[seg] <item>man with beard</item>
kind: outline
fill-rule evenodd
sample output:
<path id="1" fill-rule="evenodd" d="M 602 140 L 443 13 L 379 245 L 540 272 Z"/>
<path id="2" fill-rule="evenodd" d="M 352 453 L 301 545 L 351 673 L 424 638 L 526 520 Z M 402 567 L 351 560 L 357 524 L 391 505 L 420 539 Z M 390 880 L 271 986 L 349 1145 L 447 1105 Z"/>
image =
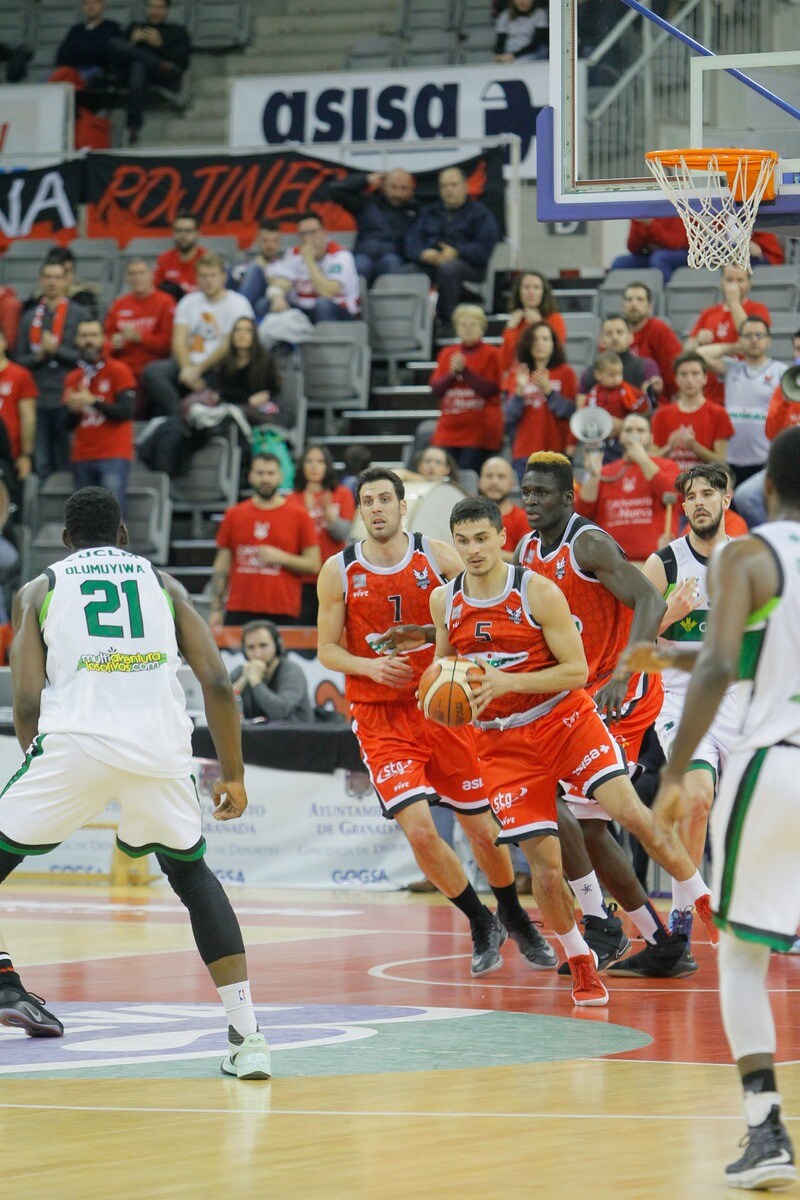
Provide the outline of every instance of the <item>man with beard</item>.
<path id="1" fill-rule="evenodd" d="M 71 452 L 73 476 L 76 489 L 94 485 L 106 488 L 114 494 L 124 514 L 129 469 L 133 454 L 133 417 L 136 383 L 128 365 L 112 358 L 103 359 L 104 331 L 99 319 L 80 321 L 76 334 L 76 345 L 79 355 L 78 366 L 65 378 L 63 400 L 67 410 L 66 428 L 74 431 Z"/>
<path id="2" fill-rule="evenodd" d="M 163 252 L 157 259 L 154 280 L 155 286 L 173 296 L 176 301 L 180 301 L 184 295 L 198 290 L 199 286 L 196 270 L 200 259 L 206 254 L 206 250 L 199 244 L 199 232 L 198 219 L 192 212 L 181 210 L 175 216 L 172 229 L 174 248 Z"/>
<path id="3" fill-rule="evenodd" d="M 619 545 L 603 530 L 575 513 L 572 468 L 566 456 L 543 451 L 531 456 L 522 483 L 522 493 L 531 532 L 516 550 L 518 563 L 550 578 L 564 593 L 581 630 L 589 671 L 586 687 L 630 763 L 636 763 L 644 735 L 661 710 L 663 690 L 656 676 L 616 671 L 619 657 L 627 644 L 655 641 L 666 607 L 662 596 L 623 555 Z M 624 954 L 629 944 L 618 919 L 605 908 L 600 883 L 619 901 L 648 944 L 652 975 L 676 977 L 696 971 L 696 966 L 683 964 L 686 941 L 677 934 L 668 934 L 621 848 L 608 831 L 609 813 L 639 838 L 649 839 L 649 815 L 625 779 L 626 811 L 612 813 L 604 799 L 602 806 L 571 788 L 557 806 L 565 874 L 583 911 L 586 938 L 604 968 Z M 688 901 L 686 886 L 703 889 L 694 902 L 707 925 L 712 925 L 707 892 L 697 871 L 690 877 L 688 856 L 684 855 L 681 897 Z M 625 972 L 628 959 L 610 970 Z"/>
<path id="4" fill-rule="evenodd" d="M 495 845 L 497 828 L 478 764 L 473 727 L 447 728 L 429 722 L 418 709 L 415 694 L 422 672 L 434 659 L 429 597 L 437 586 L 461 573 L 463 563 L 451 545 L 402 530 L 406 508 L 404 485 L 393 471 L 374 466 L 358 476 L 357 502 L 368 536 L 325 562 L 319 577 L 318 656 L 323 667 L 345 673 L 347 697 L 362 755 L 385 817 L 396 820 L 407 839 L 422 873 L 468 918 L 473 944 L 471 975 L 480 977 L 501 967 L 500 948 L 509 935 L 531 968 L 555 968 L 556 954 L 536 930 L 518 900 L 508 847 Z M 478 897 L 454 851 L 439 837 L 431 813 L 431 802 L 452 810 L 469 840 L 474 856 L 497 898 L 498 910 L 494 915 Z M 407 651 L 397 651 L 390 646 L 393 630 L 410 625 L 415 632 Z"/>
<path id="5" fill-rule="evenodd" d="M 710 463 L 689 469 L 676 480 L 689 524 L 689 532 L 649 558 L 642 571 L 668 603 L 659 629 L 660 645 L 681 647 L 701 642 L 707 628 L 709 605 L 706 578 L 708 563 L 714 549 L 730 540 L 725 530 L 724 515 L 732 502 L 725 470 Z M 711 725 L 700 742 L 682 782 L 686 807 L 677 829 L 696 866 L 702 865 L 708 820 L 719 776 L 725 768 L 737 731 L 735 684 L 728 688 Z M 666 697 L 655 728 L 668 761 L 685 701 L 690 677 L 676 668 L 666 668 L 662 673 Z M 673 892 L 672 930 L 691 938 L 693 913 L 681 910 Z M 625 964 L 633 969 L 637 955 Z"/>
<path id="6" fill-rule="evenodd" d="M 217 533 L 217 553 L 213 565 L 210 623 L 213 628 L 229 625 L 243 625 L 258 618 L 268 619 L 277 625 L 296 625 L 300 616 L 302 591 L 301 576 L 320 573 L 321 557 L 316 530 L 304 507 L 288 503 L 278 490 L 283 480 L 280 462 L 275 455 L 267 453 L 254 455 L 248 479 L 253 489 L 253 497 L 227 509 Z"/>

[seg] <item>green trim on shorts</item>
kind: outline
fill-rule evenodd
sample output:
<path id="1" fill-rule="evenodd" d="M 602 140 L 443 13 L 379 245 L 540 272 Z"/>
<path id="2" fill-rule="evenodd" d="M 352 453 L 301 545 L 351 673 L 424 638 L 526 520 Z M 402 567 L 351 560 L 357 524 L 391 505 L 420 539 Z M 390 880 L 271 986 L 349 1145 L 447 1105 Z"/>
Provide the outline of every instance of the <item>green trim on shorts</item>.
<path id="1" fill-rule="evenodd" d="M 134 858 L 141 858 L 153 853 L 159 853 L 180 861 L 188 862 L 198 860 L 204 856 L 206 851 L 206 843 L 203 836 L 195 846 L 185 851 L 176 850 L 159 843 L 151 843 L 141 847 L 134 847 L 130 846 L 117 837 L 116 844 L 119 849 L 129 857 Z"/>
<path id="2" fill-rule="evenodd" d="M 44 845 L 30 845 L 22 843 L 17 843 L 0 833 L 0 849 L 23 858 L 32 855 L 44 855 L 57 848 L 62 843 L 58 842 Z"/>
<path id="3" fill-rule="evenodd" d="M 715 922 L 718 927 L 744 941 L 766 945 L 776 950 L 787 951 L 792 947 L 796 939 L 791 935 L 785 935 L 734 922 L 715 916 Z"/>
<path id="4" fill-rule="evenodd" d="M 711 774 L 715 785 L 717 784 L 717 770 L 712 764 L 705 760 L 699 759 L 693 759 L 690 763 L 687 769 L 687 773 L 691 771 L 700 770 L 705 770 Z"/>
<path id="5" fill-rule="evenodd" d="M 46 734 L 41 734 L 34 738 L 21 766 L 12 776 L 8 781 L 0 793 L 0 798 L 5 795 L 11 786 L 24 776 L 34 759 L 41 756 L 43 752 L 43 744 Z"/>
<path id="6" fill-rule="evenodd" d="M 769 749 L 765 747 L 756 751 L 750 759 L 741 777 L 728 822 L 724 840 L 724 865 L 721 888 L 721 896 L 718 908 L 719 923 L 723 928 L 728 920 L 728 912 L 732 897 L 737 862 L 744 825 L 761 770 Z"/>

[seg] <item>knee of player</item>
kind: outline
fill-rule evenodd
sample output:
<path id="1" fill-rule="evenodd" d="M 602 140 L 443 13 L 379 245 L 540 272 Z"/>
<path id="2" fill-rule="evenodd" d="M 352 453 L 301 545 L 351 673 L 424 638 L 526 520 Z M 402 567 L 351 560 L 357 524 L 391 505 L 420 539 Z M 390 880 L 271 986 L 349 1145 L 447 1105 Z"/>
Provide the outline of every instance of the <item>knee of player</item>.
<path id="1" fill-rule="evenodd" d="M 695 770 L 688 773 L 684 782 L 687 797 L 690 809 L 690 819 L 698 821 L 707 819 L 712 807 L 714 796 L 714 778 L 707 770 Z"/>
<path id="2" fill-rule="evenodd" d="M 431 819 L 426 820 L 420 819 L 406 826 L 405 833 L 410 844 L 415 853 L 424 857 L 431 857 L 439 851 L 441 844 L 441 839 Z"/>

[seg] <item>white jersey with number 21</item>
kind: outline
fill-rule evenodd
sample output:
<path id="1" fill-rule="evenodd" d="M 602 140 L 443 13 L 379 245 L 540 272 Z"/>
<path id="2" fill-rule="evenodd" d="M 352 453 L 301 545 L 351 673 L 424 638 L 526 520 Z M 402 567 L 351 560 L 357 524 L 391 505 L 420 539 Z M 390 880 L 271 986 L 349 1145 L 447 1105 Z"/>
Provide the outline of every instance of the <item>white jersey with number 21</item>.
<path id="1" fill-rule="evenodd" d="M 42 694 L 39 734 L 62 733 L 71 735 L 88 755 L 129 772 L 166 778 L 184 778 L 191 770 L 191 723 L 186 713 L 184 693 L 176 673 L 180 664 L 172 603 L 155 568 L 145 559 L 112 546 L 78 550 L 46 570 L 49 586 L 39 618 L 46 649 L 46 685 Z"/>

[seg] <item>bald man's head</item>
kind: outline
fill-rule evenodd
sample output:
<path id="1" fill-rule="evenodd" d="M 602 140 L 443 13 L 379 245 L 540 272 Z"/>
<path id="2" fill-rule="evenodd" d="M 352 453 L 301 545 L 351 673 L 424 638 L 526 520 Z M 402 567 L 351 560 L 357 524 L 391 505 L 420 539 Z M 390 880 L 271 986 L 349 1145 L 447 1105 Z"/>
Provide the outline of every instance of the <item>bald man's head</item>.
<path id="1" fill-rule="evenodd" d="M 407 170 L 396 168 L 386 174 L 381 185 L 382 194 L 393 207 L 402 207 L 410 201 L 413 195 L 415 184 L 414 178 Z"/>
<path id="2" fill-rule="evenodd" d="M 481 495 L 499 504 L 506 499 L 516 486 L 516 477 L 510 464 L 503 458 L 499 456 L 488 458 L 482 468 L 479 481 L 479 491 Z"/>

